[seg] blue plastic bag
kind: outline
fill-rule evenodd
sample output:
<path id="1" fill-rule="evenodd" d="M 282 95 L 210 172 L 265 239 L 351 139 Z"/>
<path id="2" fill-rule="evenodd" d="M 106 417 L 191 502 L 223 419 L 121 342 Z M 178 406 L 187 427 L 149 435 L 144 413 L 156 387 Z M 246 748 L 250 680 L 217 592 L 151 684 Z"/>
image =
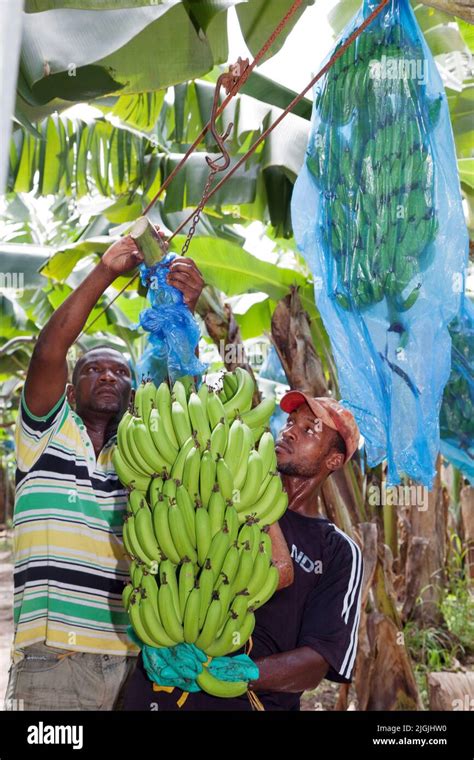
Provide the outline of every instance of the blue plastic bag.
<path id="1" fill-rule="evenodd" d="M 439 412 L 444 385 L 449 377 L 451 353 L 448 326 L 459 310 L 463 274 L 468 252 L 468 236 L 462 208 L 457 164 L 447 102 L 440 76 L 407 0 L 389 3 L 317 85 L 306 161 L 295 185 L 292 201 L 292 218 L 296 241 L 314 275 L 315 299 L 332 343 L 342 398 L 355 416 L 365 440 L 368 463 L 373 467 L 386 458 L 388 465 L 387 484 L 398 484 L 403 473 L 430 488 L 440 445 Z M 343 33 L 340 44 L 375 8 L 378 3 L 368 0 Z"/>
<path id="2" fill-rule="evenodd" d="M 169 253 L 159 262 L 152 267 L 141 264 L 139 269 L 142 284 L 148 287 L 148 297 L 152 306 L 140 312 L 139 325 L 150 334 L 145 351 L 137 364 L 136 372 L 140 381 L 144 377 L 150 377 L 156 386 L 168 378 L 171 383 L 185 375 L 194 375 L 201 376 L 209 366 L 201 362 L 194 353 L 200 338 L 199 327 L 193 315 L 185 303 L 182 292 L 176 288 L 167 284 L 166 279 L 169 269 L 169 265 L 177 254 Z"/>
<path id="3" fill-rule="evenodd" d="M 441 453 L 463 472 L 473 486 L 474 484 L 474 308 L 465 294 L 460 314 L 449 327 L 452 340 L 452 367 L 450 377 L 444 391 L 440 417 Z"/>

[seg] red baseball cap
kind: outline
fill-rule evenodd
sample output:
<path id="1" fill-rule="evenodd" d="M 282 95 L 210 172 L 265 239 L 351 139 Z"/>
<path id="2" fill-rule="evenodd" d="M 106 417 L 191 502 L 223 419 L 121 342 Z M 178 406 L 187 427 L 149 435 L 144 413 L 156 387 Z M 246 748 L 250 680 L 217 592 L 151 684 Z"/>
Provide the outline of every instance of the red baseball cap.
<path id="1" fill-rule="evenodd" d="M 360 434 L 357 424 L 351 412 L 334 399 L 327 397 L 313 397 L 301 391 L 293 390 L 286 393 L 282 398 L 280 402 L 280 406 L 282 410 L 288 413 L 292 412 L 304 403 L 307 403 L 314 415 L 329 427 L 339 432 L 345 442 L 346 450 L 345 463 L 350 459 L 359 446 Z"/>

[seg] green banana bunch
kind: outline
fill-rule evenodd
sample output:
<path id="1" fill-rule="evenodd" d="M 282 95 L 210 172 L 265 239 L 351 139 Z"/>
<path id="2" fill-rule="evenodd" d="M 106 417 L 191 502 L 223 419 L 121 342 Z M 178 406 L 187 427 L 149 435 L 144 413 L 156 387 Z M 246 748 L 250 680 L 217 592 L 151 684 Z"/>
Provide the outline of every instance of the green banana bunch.
<path id="1" fill-rule="evenodd" d="M 337 281 L 333 296 L 342 308 L 364 310 L 386 298 L 390 313 L 409 310 L 419 298 L 422 273 L 429 263 L 430 246 L 437 234 L 438 224 L 434 196 L 434 166 L 429 131 L 440 113 L 439 99 L 425 106 L 420 94 L 423 83 L 406 71 L 406 62 L 423 63 L 423 51 L 413 44 L 398 24 L 385 28 L 376 18 L 367 30 L 351 45 L 329 70 L 325 81 L 317 96 L 316 105 L 321 122 L 307 153 L 307 166 L 320 192 L 321 202 L 320 239 L 324 250 L 334 258 Z M 350 141 L 341 129 L 350 124 Z M 397 76 L 389 75 L 388 60 L 392 71 L 397 66 Z"/>
<path id="2" fill-rule="evenodd" d="M 175 383 L 171 391 L 165 382 L 157 389 L 149 382 L 141 384 L 135 396 L 134 407 L 127 412 L 119 426 L 114 456 L 120 468 L 119 477 L 129 487 L 128 510 L 123 529 L 124 546 L 130 558 L 130 583 L 125 586 L 122 598 L 137 636 L 150 647 L 171 647 L 182 642 L 194 644 L 207 655 L 228 654 L 244 646 L 255 626 L 254 608 L 268 600 L 276 588 L 268 526 L 282 515 L 288 503 L 277 472 L 273 438 L 267 426 L 275 405 L 274 399 L 266 399 L 252 409 L 254 382 L 250 374 L 240 368 L 224 375 L 221 392 L 202 385 L 197 392 L 192 384 Z M 223 683 L 206 671 L 200 677 L 201 688 L 223 697 L 230 696 L 246 686 Z M 170 661 L 170 672 L 177 664 Z"/>

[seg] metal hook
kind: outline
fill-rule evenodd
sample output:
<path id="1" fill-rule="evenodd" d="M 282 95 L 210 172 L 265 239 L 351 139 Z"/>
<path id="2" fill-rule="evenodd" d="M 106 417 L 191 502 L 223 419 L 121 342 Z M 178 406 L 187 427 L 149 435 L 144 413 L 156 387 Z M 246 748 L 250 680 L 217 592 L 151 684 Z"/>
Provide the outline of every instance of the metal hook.
<path id="1" fill-rule="evenodd" d="M 229 136 L 233 126 L 232 121 L 228 126 L 225 132 L 221 135 L 218 133 L 216 125 L 217 111 L 219 104 L 219 99 L 220 89 L 224 81 L 228 78 L 228 74 L 221 74 L 217 81 L 215 89 L 213 105 L 210 120 L 210 131 L 221 151 L 222 155 L 213 160 L 207 155 L 206 160 L 209 166 L 213 171 L 218 172 L 225 170 L 230 165 L 230 157 L 224 143 Z M 222 159 L 224 163 L 219 163 Z"/>
<path id="2" fill-rule="evenodd" d="M 219 106 L 219 97 L 221 85 L 225 87 L 227 94 L 231 92 L 232 88 L 236 85 L 239 79 L 249 66 L 249 59 L 242 60 L 240 56 L 237 62 L 229 67 L 229 71 L 220 75 L 216 83 L 212 110 L 210 120 L 210 130 L 215 140 L 221 151 L 222 155 L 215 159 L 206 156 L 206 160 L 209 166 L 214 172 L 218 172 L 222 171 L 228 167 L 230 163 L 230 157 L 228 152 L 225 147 L 224 142 L 228 138 L 233 127 L 233 122 L 229 124 L 224 134 L 220 135 L 217 130 L 216 123 L 217 113 Z M 222 159 L 224 163 L 219 163 Z"/>

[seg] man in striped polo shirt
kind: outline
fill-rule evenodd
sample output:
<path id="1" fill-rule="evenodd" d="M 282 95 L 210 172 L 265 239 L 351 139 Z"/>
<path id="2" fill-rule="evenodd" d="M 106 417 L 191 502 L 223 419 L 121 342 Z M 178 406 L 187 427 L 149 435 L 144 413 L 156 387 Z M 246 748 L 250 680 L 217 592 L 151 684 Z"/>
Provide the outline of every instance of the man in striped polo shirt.
<path id="1" fill-rule="evenodd" d="M 128 574 L 121 537 L 127 494 L 119 481 L 111 461 L 117 426 L 130 400 L 132 377 L 127 360 L 115 349 L 98 347 L 85 353 L 75 365 L 71 384 L 67 385 L 67 354 L 100 297 L 116 278 L 137 266 L 144 258 L 129 235 L 111 246 L 77 289 L 58 308 L 41 331 L 33 353 L 22 393 L 16 428 L 16 498 L 14 516 L 14 612 L 15 632 L 6 698 L 6 706 L 20 704 L 25 710 L 109 710 L 118 707 L 122 687 L 133 669 L 139 649 L 126 636 L 128 617 L 122 606 L 121 593 Z M 193 260 L 177 257 L 171 264 L 167 282 L 179 289 L 192 312 L 205 283 Z"/>

